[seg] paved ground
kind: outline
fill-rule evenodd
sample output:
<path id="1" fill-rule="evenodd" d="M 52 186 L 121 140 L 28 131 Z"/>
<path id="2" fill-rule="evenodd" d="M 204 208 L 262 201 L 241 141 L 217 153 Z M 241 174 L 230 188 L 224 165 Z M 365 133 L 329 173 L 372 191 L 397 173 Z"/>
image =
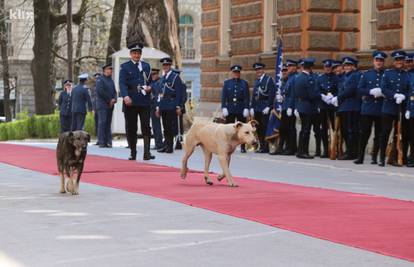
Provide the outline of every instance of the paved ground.
<path id="1" fill-rule="evenodd" d="M 151 197 L 88 184 L 81 184 L 81 195 L 76 197 L 57 194 L 58 182 L 57 177 L 0 164 L 0 266 L 414 266 L 413 263 L 322 240 L 248 221 Z M 414 169 L 392 167 L 382 168 L 369 165 L 355 166 L 350 162 L 322 160 L 305 161 L 290 157 L 269 156 L 250 153 L 244 155 L 237 153 L 232 162 L 232 170 L 234 175 L 303 185 L 379 195 L 400 199 L 414 200 Z M 114 149 L 100 149 L 95 146 L 90 146 L 89 153 L 124 158 L 128 157 L 128 150 L 123 148 L 124 142 L 120 141 Z M 180 166 L 181 152 L 171 155 L 156 154 L 156 163 L 172 166 Z M 199 150 L 190 160 L 190 168 L 202 169 L 203 161 Z M 55 143 L 27 143 L 25 144 L 53 148 Z M 218 171 L 218 165 L 215 160 L 211 170 Z"/>

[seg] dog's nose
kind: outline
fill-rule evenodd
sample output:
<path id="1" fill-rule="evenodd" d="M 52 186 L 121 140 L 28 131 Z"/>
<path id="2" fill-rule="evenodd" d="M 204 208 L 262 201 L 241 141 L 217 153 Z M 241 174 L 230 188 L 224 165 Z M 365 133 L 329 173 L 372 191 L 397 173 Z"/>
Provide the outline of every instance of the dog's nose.
<path id="1" fill-rule="evenodd" d="M 259 141 L 255 140 L 252 142 L 252 146 L 253 144 L 254 146 L 258 144 L 258 142 Z"/>

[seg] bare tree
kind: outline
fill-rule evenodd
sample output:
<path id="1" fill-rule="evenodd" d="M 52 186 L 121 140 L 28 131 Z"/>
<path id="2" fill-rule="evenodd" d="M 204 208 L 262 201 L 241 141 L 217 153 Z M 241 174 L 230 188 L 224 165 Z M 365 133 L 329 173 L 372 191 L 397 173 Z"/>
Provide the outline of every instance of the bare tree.
<path id="1" fill-rule="evenodd" d="M 50 72 L 52 61 L 53 34 L 56 27 L 66 22 L 66 14 L 56 14 L 52 12 L 49 0 L 33 0 L 34 14 L 34 27 L 35 31 L 33 48 L 34 56 L 31 66 L 31 70 L 34 84 L 35 100 L 35 109 L 37 114 L 48 114 L 53 113 L 54 108 L 53 107 L 52 86 L 50 78 Z M 73 14 L 73 22 L 79 25 L 81 19 L 87 11 L 88 0 L 82 0 L 82 1 L 79 11 L 75 14 Z"/>
<path id="2" fill-rule="evenodd" d="M 129 0 L 129 14 L 127 30 L 127 44 L 134 42 L 140 42 L 146 45 L 160 49 L 169 54 L 175 61 L 176 65 L 181 66 L 181 56 L 179 44 L 178 21 L 178 0 L 162 0 L 158 1 L 148 0 L 142 0 L 138 1 L 134 0 Z"/>
<path id="3" fill-rule="evenodd" d="M 6 15 L 5 2 L 4 0 L 0 0 L 0 41 L 2 61 L 3 70 L 2 68 L 3 77 L 4 99 L 3 97 L 4 103 L 4 110 L 6 121 L 11 121 L 10 97 L 9 66 L 7 46 L 8 34 L 6 27 Z"/>
<path id="4" fill-rule="evenodd" d="M 71 80 L 73 80 L 73 52 L 72 23 L 72 0 L 67 0 L 67 10 L 66 23 L 67 31 L 66 29 L 67 35 L 67 55 L 68 59 L 67 63 L 67 78 Z"/>
<path id="5" fill-rule="evenodd" d="M 111 63 L 111 55 L 115 52 L 121 49 L 120 48 L 120 47 L 122 35 L 122 29 L 125 12 L 126 8 L 127 0 L 115 0 L 115 2 L 113 10 L 111 23 L 109 36 L 108 40 L 108 44 L 106 58 L 107 63 Z"/>

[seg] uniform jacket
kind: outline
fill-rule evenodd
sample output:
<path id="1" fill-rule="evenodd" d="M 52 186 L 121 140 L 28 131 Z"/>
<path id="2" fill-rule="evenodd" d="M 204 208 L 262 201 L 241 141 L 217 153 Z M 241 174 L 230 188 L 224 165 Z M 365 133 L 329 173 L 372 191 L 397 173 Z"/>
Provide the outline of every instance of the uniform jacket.
<path id="1" fill-rule="evenodd" d="M 110 103 L 112 99 L 116 99 L 117 95 L 114 82 L 112 79 L 112 77 L 108 77 L 104 75 L 102 75 L 97 79 L 96 84 L 96 95 L 97 93 L 96 108 L 97 110 L 106 109 L 110 109 Z"/>
<path id="2" fill-rule="evenodd" d="M 397 115 L 399 111 L 400 105 L 396 104 L 394 96 L 397 93 L 403 94 L 407 97 L 409 90 L 410 86 L 410 82 L 409 75 L 406 71 L 402 70 L 398 70 L 393 68 L 394 69 L 388 69 L 384 71 L 383 77 L 381 83 L 381 87 L 383 95 L 385 96 L 383 101 L 382 110 L 381 110 L 383 114 L 393 115 Z M 405 105 L 404 101 L 401 105 Z"/>
<path id="3" fill-rule="evenodd" d="M 67 116 L 71 116 L 72 112 L 72 106 L 71 95 L 70 95 L 64 90 L 60 93 L 58 101 L 58 107 L 60 111 L 60 115 Z"/>
<path id="4" fill-rule="evenodd" d="M 182 81 L 178 74 L 172 71 L 171 70 L 168 74 L 163 76 L 160 80 L 160 90 L 158 96 L 157 102 L 157 106 L 162 110 L 174 110 L 178 107 L 181 107 L 182 101 L 182 96 L 183 88 Z"/>
<path id="5" fill-rule="evenodd" d="M 72 107 L 72 113 L 87 113 L 87 107 L 90 112 L 92 109 L 92 104 L 91 99 L 88 88 L 86 86 L 84 82 L 80 82 L 77 86 L 73 88 L 71 93 Z"/>
<path id="6" fill-rule="evenodd" d="M 320 93 L 317 86 L 317 76 L 312 73 L 301 72 L 295 79 L 294 87 L 295 107 L 298 111 L 300 113 L 310 114 L 314 114 L 318 113 L 318 102 L 321 98 Z"/>
<path id="7" fill-rule="evenodd" d="M 333 73 L 324 73 L 318 76 L 317 86 L 321 94 L 325 94 L 326 95 L 330 94 L 334 96 L 337 96 L 338 92 L 338 86 L 339 80 L 338 76 Z M 319 101 L 319 108 L 322 109 L 334 109 L 334 107 L 335 106 L 326 104 L 323 100 Z"/>
<path id="8" fill-rule="evenodd" d="M 298 73 L 294 72 L 296 73 L 290 73 L 286 82 L 282 87 L 281 89 L 281 93 L 283 97 L 282 110 L 286 110 L 289 108 L 295 109 L 295 99 L 293 94 L 295 79 L 298 75 Z"/>
<path id="9" fill-rule="evenodd" d="M 151 68 L 149 64 L 143 61 L 141 61 L 142 70 L 139 69 L 139 63 L 134 63 L 131 59 L 121 65 L 119 77 L 119 85 L 122 98 L 129 96 L 132 100 L 132 106 L 151 106 L 151 94 L 147 93 L 144 95 L 141 91 L 140 86 L 147 85 L 151 84 Z"/>
<path id="10" fill-rule="evenodd" d="M 360 111 L 361 105 L 361 101 L 360 96 L 358 93 L 358 86 L 361 74 L 359 71 L 352 71 L 344 74 L 344 80 L 342 86 L 338 91 L 338 104 L 339 102 L 338 112 L 345 112 Z"/>
<path id="11" fill-rule="evenodd" d="M 227 79 L 224 83 L 222 90 L 221 100 L 221 104 L 222 108 L 227 108 L 230 115 L 231 114 L 241 114 L 245 108 L 249 108 L 249 99 L 250 101 L 249 93 L 249 89 L 247 81 L 240 79 Z"/>
<path id="12" fill-rule="evenodd" d="M 358 94 L 362 97 L 361 111 L 361 115 L 381 116 L 381 110 L 383 103 L 383 97 L 376 98 L 370 94 L 370 90 L 374 88 L 378 88 L 381 86 L 381 82 L 384 71 L 380 70 L 371 69 L 363 73 L 362 73 L 360 81 L 358 85 Z"/>
<path id="13" fill-rule="evenodd" d="M 413 119 L 414 117 L 414 79 L 413 81 L 414 76 L 411 76 L 410 85 L 409 91 L 407 95 L 408 96 L 406 100 L 406 110 L 410 111 L 410 119 Z"/>
<path id="14" fill-rule="evenodd" d="M 275 98 L 276 90 L 275 84 L 273 78 L 266 74 L 264 74 L 263 77 L 255 80 L 254 83 L 253 93 L 251 99 L 251 103 L 250 107 L 254 109 L 257 112 L 261 112 L 267 107 L 272 108 L 273 102 Z"/>

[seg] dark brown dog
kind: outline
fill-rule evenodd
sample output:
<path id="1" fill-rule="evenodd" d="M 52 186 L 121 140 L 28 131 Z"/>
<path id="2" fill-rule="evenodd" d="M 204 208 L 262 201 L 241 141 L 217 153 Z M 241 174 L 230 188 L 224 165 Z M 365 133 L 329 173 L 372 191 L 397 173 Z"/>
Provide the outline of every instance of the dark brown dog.
<path id="1" fill-rule="evenodd" d="M 90 136 L 87 132 L 83 131 L 75 131 L 73 132 L 66 132 L 61 134 L 58 141 L 56 153 L 57 157 L 57 165 L 61 180 L 60 193 L 65 193 L 67 191 L 75 195 L 79 194 L 79 184 L 81 175 L 83 170 L 85 158 L 87 153 L 87 145 L 90 140 Z M 65 175 L 68 179 L 66 185 L 66 191 L 65 189 Z M 77 174 L 75 180 L 75 173 Z"/>

